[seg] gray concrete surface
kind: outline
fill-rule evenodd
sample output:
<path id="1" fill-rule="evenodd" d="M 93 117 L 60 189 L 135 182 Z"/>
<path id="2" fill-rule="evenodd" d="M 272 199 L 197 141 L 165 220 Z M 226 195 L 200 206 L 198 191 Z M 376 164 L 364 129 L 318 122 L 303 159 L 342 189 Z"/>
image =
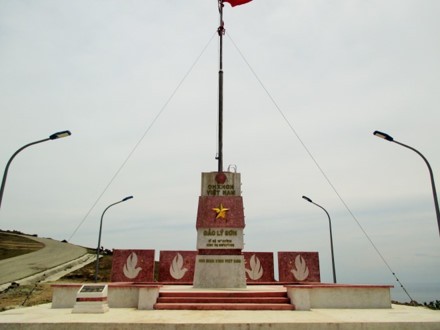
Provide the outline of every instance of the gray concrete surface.
<path id="1" fill-rule="evenodd" d="M 22 279 L 66 263 L 79 258 L 87 253 L 87 249 L 67 243 L 63 243 L 52 239 L 26 236 L 25 237 L 42 243 L 45 245 L 42 249 L 16 257 L 3 260 L 0 261 L 0 285 Z"/>
<path id="2" fill-rule="evenodd" d="M 109 312 L 102 314 L 73 314 L 71 308 L 65 309 L 52 309 L 50 304 L 36 306 L 11 310 L 0 313 L 0 330 L 6 329 L 10 330 L 21 329 L 39 330 L 52 329 L 140 329 L 163 330 L 223 330 L 227 329 L 236 330 L 261 330 L 265 329 L 276 330 L 296 329 L 301 330 L 330 330 L 374 330 L 378 329 L 413 330 L 440 330 L 440 312 L 421 307 L 413 307 L 393 305 L 391 309 L 315 309 L 308 311 L 185 311 L 153 310 L 149 311 L 126 308 L 110 308 Z"/>

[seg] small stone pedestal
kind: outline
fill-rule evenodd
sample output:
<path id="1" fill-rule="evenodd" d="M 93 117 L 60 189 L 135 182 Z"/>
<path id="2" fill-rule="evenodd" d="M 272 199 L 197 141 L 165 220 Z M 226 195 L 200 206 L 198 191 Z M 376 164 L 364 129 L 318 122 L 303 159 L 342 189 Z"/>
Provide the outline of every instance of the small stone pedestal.
<path id="1" fill-rule="evenodd" d="M 243 230 L 245 226 L 244 219 L 243 202 L 241 194 L 240 174 L 230 172 L 222 173 L 213 172 L 209 173 L 202 173 L 202 194 L 199 199 L 196 228 L 197 232 L 197 244 L 198 254 L 196 258 L 193 284 L 195 288 L 246 288 L 245 262 L 242 254 L 243 244 Z"/>
<path id="2" fill-rule="evenodd" d="M 103 313 L 108 312 L 109 309 L 107 300 L 108 296 L 108 285 L 90 285 L 86 284 L 88 285 L 83 285 L 77 294 L 76 301 L 72 313 Z"/>

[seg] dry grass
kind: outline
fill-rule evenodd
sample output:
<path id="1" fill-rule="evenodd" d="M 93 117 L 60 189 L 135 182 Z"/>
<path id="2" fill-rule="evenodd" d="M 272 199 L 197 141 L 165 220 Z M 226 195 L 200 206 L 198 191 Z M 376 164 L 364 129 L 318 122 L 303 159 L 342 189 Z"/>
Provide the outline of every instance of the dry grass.
<path id="1" fill-rule="evenodd" d="M 37 242 L 32 239 L 3 232 L 0 232 L 0 260 L 18 256 L 24 254 L 32 252 L 40 249 L 44 247 L 44 244 Z"/>

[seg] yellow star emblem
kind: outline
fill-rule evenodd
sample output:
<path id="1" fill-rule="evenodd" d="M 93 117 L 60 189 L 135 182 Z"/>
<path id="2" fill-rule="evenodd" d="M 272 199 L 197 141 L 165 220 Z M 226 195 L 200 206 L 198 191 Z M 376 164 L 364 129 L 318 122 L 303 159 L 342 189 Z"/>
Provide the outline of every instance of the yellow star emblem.
<path id="1" fill-rule="evenodd" d="M 227 218 L 226 217 L 226 211 L 230 210 L 228 208 L 224 208 L 222 204 L 220 204 L 220 207 L 211 209 L 216 212 L 216 219 L 222 218 L 223 219 Z"/>

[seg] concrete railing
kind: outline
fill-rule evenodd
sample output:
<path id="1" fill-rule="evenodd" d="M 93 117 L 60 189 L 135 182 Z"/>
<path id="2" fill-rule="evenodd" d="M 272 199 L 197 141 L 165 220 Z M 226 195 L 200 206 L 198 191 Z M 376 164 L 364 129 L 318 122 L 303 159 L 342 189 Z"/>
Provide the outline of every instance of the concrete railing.
<path id="1" fill-rule="evenodd" d="M 391 304 L 390 285 L 361 285 L 339 284 L 300 284 L 296 285 L 286 285 L 287 293 L 296 310 L 309 310 L 314 308 L 333 309 L 341 308 L 362 309 L 391 308 Z"/>

